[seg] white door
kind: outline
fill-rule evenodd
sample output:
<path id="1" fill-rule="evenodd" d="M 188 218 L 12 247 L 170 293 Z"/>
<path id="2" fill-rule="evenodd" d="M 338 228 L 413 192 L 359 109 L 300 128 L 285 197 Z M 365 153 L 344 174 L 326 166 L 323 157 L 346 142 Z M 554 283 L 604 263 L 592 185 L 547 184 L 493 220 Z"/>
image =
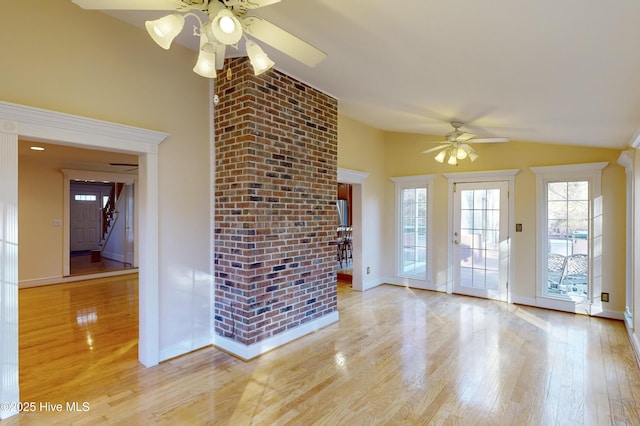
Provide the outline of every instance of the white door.
<path id="1" fill-rule="evenodd" d="M 507 283 L 509 260 L 508 209 L 508 182 L 494 182 L 454 183 L 453 224 L 453 292 L 473 296 L 507 301 Z"/>
<path id="2" fill-rule="evenodd" d="M 101 230 L 101 194 L 99 190 L 71 190 L 70 227 L 70 251 L 82 251 L 98 249 L 99 247 Z"/>

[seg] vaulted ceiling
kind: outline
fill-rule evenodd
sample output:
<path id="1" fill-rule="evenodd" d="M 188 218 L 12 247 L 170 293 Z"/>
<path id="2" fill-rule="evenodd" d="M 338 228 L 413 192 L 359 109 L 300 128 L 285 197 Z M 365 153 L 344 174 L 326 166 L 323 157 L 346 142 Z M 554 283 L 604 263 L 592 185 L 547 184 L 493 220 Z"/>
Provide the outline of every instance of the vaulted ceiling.
<path id="1" fill-rule="evenodd" d="M 550 1 L 496 0 L 409 0 L 398 2 L 374 0 L 284 0 L 252 12 L 278 25 L 327 53 L 327 58 L 314 68 L 310 68 L 263 44 L 263 48 L 276 63 L 276 68 L 339 99 L 340 113 L 382 130 L 442 136 L 451 130 L 450 120 L 465 122 L 463 129 L 485 137 L 507 136 L 514 140 L 620 148 L 624 148 L 638 137 L 640 123 L 640 2 L 633 0 L 606 2 L 575 0 Z M 112 14 L 142 27 L 143 19 L 156 19 L 158 12 L 123 12 Z M 186 43 L 197 47 L 197 39 L 191 36 Z"/>

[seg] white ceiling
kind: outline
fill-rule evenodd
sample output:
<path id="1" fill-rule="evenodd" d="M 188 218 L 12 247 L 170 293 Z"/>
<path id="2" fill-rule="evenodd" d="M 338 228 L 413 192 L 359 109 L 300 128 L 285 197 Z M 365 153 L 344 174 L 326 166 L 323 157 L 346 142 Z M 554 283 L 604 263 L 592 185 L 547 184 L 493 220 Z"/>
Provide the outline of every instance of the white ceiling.
<path id="1" fill-rule="evenodd" d="M 451 130 L 449 122 L 455 119 L 467 124 L 462 128 L 484 137 L 506 136 L 513 140 L 624 148 L 635 139 L 640 129 L 640 0 L 595 1 L 573 0 L 416 0 L 394 1 L 368 0 L 283 0 L 279 3 L 252 12 L 287 30 L 327 53 L 328 57 L 315 68 L 309 68 L 259 42 L 276 64 L 276 68 L 338 99 L 340 113 L 379 129 L 420 134 L 443 135 Z M 152 19 L 165 13 L 120 11 L 113 15 L 141 26 L 144 19 Z M 188 42 L 197 45 L 195 37 L 187 36 Z"/>

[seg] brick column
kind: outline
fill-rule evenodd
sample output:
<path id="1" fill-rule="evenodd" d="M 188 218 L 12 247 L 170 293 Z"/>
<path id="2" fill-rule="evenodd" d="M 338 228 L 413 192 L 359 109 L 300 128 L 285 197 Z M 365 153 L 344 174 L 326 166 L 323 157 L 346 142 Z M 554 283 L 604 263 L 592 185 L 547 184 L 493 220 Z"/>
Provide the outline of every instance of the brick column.
<path id="1" fill-rule="evenodd" d="M 216 335 L 244 345 L 252 345 L 330 314 L 337 315 L 335 240 L 336 235 L 337 129 L 337 100 L 275 70 L 261 76 L 254 76 L 247 58 L 237 58 L 226 61 L 232 73 L 231 81 L 221 72 L 217 80 L 215 93 L 221 98 L 215 110 L 215 261 L 215 298 L 214 321 Z"/>

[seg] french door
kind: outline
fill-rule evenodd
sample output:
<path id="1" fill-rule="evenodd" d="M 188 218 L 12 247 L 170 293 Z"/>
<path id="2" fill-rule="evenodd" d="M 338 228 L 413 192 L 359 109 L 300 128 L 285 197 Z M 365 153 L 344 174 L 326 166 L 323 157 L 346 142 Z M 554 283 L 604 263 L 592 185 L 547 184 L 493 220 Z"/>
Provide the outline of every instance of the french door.
<path id="1" fill-rule="evenodd" d="M 509 184 L 505 181 L 487 182 L 459 183 L 454 184 L 453 205 L 453 236 L 452 241 L 453 289 L 454 293 L 500 300 L 507 300 L 507 285 L 509 261 L 509 243 L 508 226 L 509 222 L 508 201 Z"/>

